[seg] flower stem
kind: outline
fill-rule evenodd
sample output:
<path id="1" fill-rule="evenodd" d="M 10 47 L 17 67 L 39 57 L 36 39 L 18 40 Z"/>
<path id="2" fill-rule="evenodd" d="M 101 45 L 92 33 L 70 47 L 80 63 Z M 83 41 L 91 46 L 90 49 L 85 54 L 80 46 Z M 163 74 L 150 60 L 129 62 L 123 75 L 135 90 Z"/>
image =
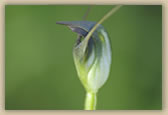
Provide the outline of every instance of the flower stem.
<path id="1" fill-rule="evenodd" d="M 96 110 L 96 93 L 88 92 L 86 93 L 85 106 L 85 110 Z"/>

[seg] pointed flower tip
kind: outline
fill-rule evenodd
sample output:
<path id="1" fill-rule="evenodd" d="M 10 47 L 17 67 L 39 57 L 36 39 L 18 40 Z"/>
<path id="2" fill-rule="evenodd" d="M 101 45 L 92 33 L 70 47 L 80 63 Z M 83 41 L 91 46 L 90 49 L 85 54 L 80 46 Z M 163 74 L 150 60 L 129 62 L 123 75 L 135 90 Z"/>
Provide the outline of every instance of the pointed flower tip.
<path id="1" fill-rule="evenodd" d="M 64 21 L 57 21 L 56 24 L 65 25 L 67 26 L 70 25 L 68 22 Z"/>
<path id="2" fill-rule="evenodd" d="M 61 21 L 57 21 L 56 24 L 60 24 L 62 25 L 65 24 Z"/>

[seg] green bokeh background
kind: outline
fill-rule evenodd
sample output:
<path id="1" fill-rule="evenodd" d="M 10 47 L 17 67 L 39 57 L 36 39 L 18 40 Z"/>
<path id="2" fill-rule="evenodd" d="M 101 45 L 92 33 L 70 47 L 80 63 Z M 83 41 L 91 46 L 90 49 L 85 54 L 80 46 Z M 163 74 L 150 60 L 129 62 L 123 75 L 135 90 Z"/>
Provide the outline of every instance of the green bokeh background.
<path id="1" fill-rule="evenodd" d="M 78 78 L 73 61 L 72 50 L 77 35 L 66 27 L 60 25 L 56 25 L 56 21 L 74 21 L 81 20 L 88 7 L 84 5 L 6 5 L 5 8 L 5 109 L 10 110 L 43 110 L 80 110 L 84 108 L 85 91 Z M 133 5 L 131 6 L 124 6 L 108 19 L 103 24 L 109 34 L 112 44 L 112 66 L 109 78 L 105 85 L 101 88 L 98 94 L 97 110 L 133 110 L 162 109 L 162 5 Z M 113 6 L 96 6 L 95 4 L 92 8 L 88 16 L 87 20 L 92 21 L 99 21 Z"/>

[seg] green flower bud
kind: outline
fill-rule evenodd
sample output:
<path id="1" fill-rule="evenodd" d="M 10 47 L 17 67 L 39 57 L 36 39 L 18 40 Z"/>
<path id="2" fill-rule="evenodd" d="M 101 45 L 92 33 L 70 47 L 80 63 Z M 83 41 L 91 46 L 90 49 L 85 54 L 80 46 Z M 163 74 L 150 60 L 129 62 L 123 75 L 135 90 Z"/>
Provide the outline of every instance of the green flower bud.
<path id="1" fill-rule="evenodd" d="M 67 26 L 73 31 L 79 34 L 79 36 L 74 46 L 73 51 L 73 55 L 75 64 L 79 78 L 85 88 L 87 92 L 91 92 L 96 93 L 103 85 L 107 80 L 109 75 L 111 62 L 111 47 L 108 35 L 102 25 L 99 25 L 93 33 L 91 37 L 92 38 L 86 39 L 85 38 L 90 31 L 96 23 L 95 22 L 81 21 L 73 21 L 71 22 L 57 22 L 57 24 L 62 24 Z"/>

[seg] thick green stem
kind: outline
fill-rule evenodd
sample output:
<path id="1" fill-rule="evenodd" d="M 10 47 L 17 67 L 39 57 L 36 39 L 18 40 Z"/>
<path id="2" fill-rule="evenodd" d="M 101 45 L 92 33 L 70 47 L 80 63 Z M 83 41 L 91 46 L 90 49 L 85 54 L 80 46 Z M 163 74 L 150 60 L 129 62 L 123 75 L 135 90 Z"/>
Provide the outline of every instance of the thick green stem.
<path id="1" fill-rule="evenodd" d="M 88 92 L 86 93 L 85 106 L 85 110 L 96 110 L 96 93 Z"/>

